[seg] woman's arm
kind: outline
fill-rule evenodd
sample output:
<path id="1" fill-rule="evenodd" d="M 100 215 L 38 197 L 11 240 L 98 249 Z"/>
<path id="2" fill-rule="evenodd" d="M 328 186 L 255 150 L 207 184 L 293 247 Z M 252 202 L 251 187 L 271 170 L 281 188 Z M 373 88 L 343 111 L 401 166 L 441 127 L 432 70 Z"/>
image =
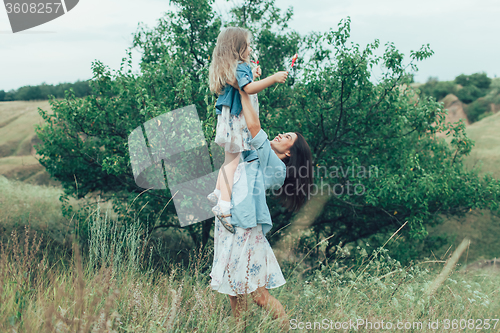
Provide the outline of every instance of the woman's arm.
<path id="1" fill-rule="evenodd" d="M 239 90 L 242 106 L 242 111 L 244 115 L 247 126 L 252 136 L 252 138 L 256 136 L 257 133 L 261 130 L 261 126 L 259 118 L 256 112 L 251 103 L 249 98 L 248 93 L 240 89 Z M 263 81 L 258 81 L 261 82 Z"/>

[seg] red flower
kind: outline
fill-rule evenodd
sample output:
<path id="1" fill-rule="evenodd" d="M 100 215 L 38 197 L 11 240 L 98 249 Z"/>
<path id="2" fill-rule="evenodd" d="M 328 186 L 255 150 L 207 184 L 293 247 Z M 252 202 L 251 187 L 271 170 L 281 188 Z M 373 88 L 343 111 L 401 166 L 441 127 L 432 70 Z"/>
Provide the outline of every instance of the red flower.
<path id="1" fill-rule="evenodd" d="M 298 57 L 298 54 L 297 53 L 293 56 L 291 66 L 293 69 L 294 64 Z"/>

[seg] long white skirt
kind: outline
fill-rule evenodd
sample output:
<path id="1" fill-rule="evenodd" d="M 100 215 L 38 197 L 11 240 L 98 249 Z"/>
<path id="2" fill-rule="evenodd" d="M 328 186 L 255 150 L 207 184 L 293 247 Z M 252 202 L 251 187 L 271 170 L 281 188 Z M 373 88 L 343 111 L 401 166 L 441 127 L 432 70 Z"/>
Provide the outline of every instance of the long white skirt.
<path id="1" fill-rule="evenodd" d="M 210 272 L 212 289 L 222 293 L 234 296 L 238 294 L 247 294 L 253 292 L 259 287 L 264 287 L 268 289 L 280 287 L 286 283 L 277 260 L 269 243 L 263 233 L 261 223 L 255 227 L 247 229 L 235 227 L 235 234 L 231 233 L 224 228 L 218 219 L 216 219 L 214 235 L 214 259 L 211 274 Z"/>

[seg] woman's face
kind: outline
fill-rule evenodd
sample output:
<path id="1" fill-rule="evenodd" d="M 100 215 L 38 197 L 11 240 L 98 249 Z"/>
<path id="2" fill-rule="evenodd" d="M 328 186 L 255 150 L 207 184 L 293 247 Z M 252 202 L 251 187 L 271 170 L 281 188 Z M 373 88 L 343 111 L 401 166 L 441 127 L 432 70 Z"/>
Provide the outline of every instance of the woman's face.
<path id="1" fill-rule="evenodd" d="M 290 150 L 294 143 L 297 138 L 297 137 L 296 133 L 291 132 L 287 132 L 289 133 L 280 134 L 275 137 L 274 140 L 270 141 L 270 143 L 271 147 L 276 154 L 277 154 L 280 159 L 283 159 L 289 156 L 290 156 Z"/>

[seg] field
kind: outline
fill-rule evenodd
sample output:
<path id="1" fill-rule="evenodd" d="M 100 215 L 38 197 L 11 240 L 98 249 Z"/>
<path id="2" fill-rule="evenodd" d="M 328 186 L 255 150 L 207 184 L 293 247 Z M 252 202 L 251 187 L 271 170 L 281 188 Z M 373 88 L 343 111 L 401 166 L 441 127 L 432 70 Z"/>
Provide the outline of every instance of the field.
<path id="1" fill-rule="evenodd" d="M 48 102 L 0 102 L 0 235 L 0 331 L 31 332 L 37 331 L 50 332 L 100 331 L 115 332 L 163 332 L 167 331 L 208 332 L 237 332 L 238 328 L 231 315 L 228 298 L 210 289 L 211 247 L 202 253 L 192 254 L 192 260 L 184 266 L 168 260 L 161 268 L 150 266 L 150 254 L 163 245 L 159 243 L 146 243 L 138 229 L 131 228 L 127 241 L 118 234 L 108 239 L 101 238 L 118 223 L 112 213 L 104 217 L 98 214 L 89 215 L 91 231 L 89 252 L 82 257 L 72 246 L 75 221 L 69 221 L 61 215 L 60 187 L 38 163 L 32 147 L 35 135 L 33 125 L 42 122 L 36 107 L 49 108 Z M 466 264 L 479 260 L 500 257 L 498 238 L 500 234 L 500 218 L 487 212 L 474 211 L 461 220 L 450 218 L 443 224 L 429 230 L 430 235 L 447 235 L 448 241 L 428 261 L 403 267 L 389 256 L 385 249 L 374 249 L 366 255 L 355 250 L 351 254 L 352 266 L 336 260 L 311 274 L 304 272 L 306 268 L 301 262 L 280 262 L 288 284 L 270 292 L 284 304 L 292 327 L 302 331 L 310 325 L 333 325 L 337 322 L 376 323 L 423 323 L 422 329 L 413 326 L 415 332 L 445 331 L 448 317 L 450 329 L 465 325 L 465 332 L 482 325 L 485 329 L 485 322 L 464 322 L 459 319 L 497 318 L 500 308 L 498 263 L 490 269 L 467 268 Z M 466 158 L 466 166 L 471 169 L 482 163 L 480 174 L 490 173 L 500 178 L 500 134 L 500 112 L 469 126 L 466 133 L 476 142 L 472 154 Z M 249 332 L 278 332 L 278 323 L 249 300 L 245 323 Z M 460 267 L 441 283 L 435 293 L 430 294 L 431 286 L 443 268 L 443 263 L 457 247 L 465 236 L 472 241 L 461 257 Z M 429 326 L 438 319 L 439 331 Z"/>
<path id="2" fill-rule="evenodd" d="M 31 102 L 17 101 L 12 102 L 0 102 L 0 174 L 6 176 L 7 178 L 20 180 L 29 183 L 38 184 L 55 185 L 59 182 L 50 179 L 50 177 L 43 167 L 38 163 L 33 146 L 36 136 L 34 130 L 34 124 L 41 124 L 43 120 L 38 113 L 38 106 L 48 111 L 50 108 L 48 101 Z"/>
<path id="3" fill-rule="evenodd" d="M 301 262 L 282 261 L 281 265 L 287 284 L 269 292 L 285 306 L 287 318 L 284 322 L 272 319 L 272 309 L 263 311 L 249 300 L 244 304 L 242 319 L 238 322 L 232 317 L 228 297 L 210 289 L 211 246 L 202 252 L 193 255 L 187 266 L 171 263 L 158 270 L 148 262 L 148 250 L 139 230 L 133 226 L 124 234 L 113 234 L 114 223 L 95 213 L 91 218 L 91 234 L 89 256 L 82 257 L 76 247 L 68 263 L 47 264 L 45 251 L 40 255 L 39 238 L 28 230 L 20 234 L 12 233 L 8 246 L 0 248 L 0 325 L 2 331 L 31 332 L 240 332 L 280 332 L 280 326 L 289 324 L 291 329 L 305 332 L 314 329 L 330 329 L 353 328 L 348 331 L 379 331 L 406 330 L 415 332 L 470 331 L 487 327 L 493 331 L 498 331 L 498 315 L 500 307 L 498 266 L 471 270 L 458 270 L 447 273 L 440 261 L 428 261 L 403 267 L 382 248 L 374 249 L 370 255 L 362 252 L 352 253 L 352 263 L 359 262 L 355 267 L 345 260 L 335 260 L 310 274 L 304 274 L 305 268 Z M 448 263 L 453 268 L 453 256 Z M 290 248 L 295 252 L 300 249 Z"/>

